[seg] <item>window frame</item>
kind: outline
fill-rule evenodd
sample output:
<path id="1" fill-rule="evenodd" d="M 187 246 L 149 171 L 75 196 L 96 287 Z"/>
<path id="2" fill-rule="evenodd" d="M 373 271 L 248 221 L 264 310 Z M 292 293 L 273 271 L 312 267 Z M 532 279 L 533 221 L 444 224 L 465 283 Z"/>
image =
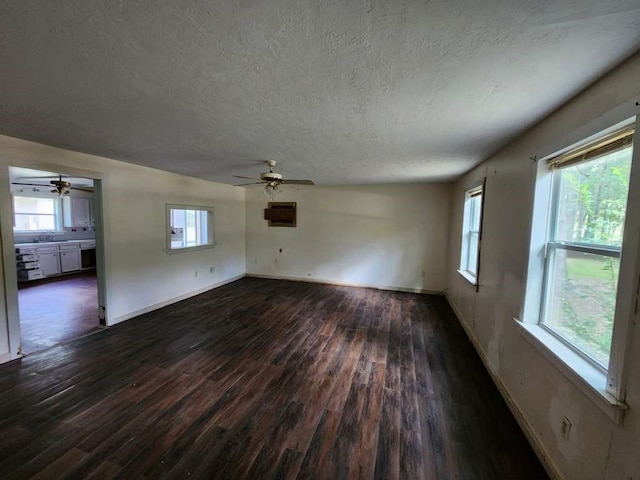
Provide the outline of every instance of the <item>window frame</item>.
<path id="1" fill-rule="evenodd" d="M 551 176 L 550 206 L 548 218 L 547 237 L 545 247 L 545 260 L 540 312 L 538 324 L 595 367 L 606 374 L 609 367 L 602 364 L 586 351 L 557 331 L 545 321 L 550 315 L 550 297 L 554 289 L 555 276 L 552 267 L 555 263 L 556 254 L 558 250 L 564 250 L 616 258 L 621 259 L 622 248 L 611 245 L 603 245 L 595 243 L 571 242 L 557 239 L 558 215 L 560 207 L 560 189 L 562 168 L 547 161 Z M 568 167 L 585 163 L 596 160 L 601 157 L 597 157 L 576 162 L 572 160 Z M 618 285 L 616 285 L 616 304 L 618 295 Z M 616 321 L 614 314 L 614 326 Z M 584 149 L 588 152 L 592 150 Z"/>
<path id="2" fill-rule="evenodd" d="M 165 252 L 170 254 L 214 248 L 218 244 L 215 240 L 215 209 L 213 206 L 197 205 L 172 204 L 166 204 L 165 209 L 165 215 L 166 245 Z M 207 243 L 177 247 L 172 246 L 172 236 L 171 232 L 172 226 L 172 210 L 189 210 L 207 212 Z"/>
<path id="3" fill-rule="evenodd" d="M 63 233 L 63 210 L 61 197 L 48 195 L 26 194 L 19 194 L 11 193 L 11 203 L 13 226 L 13 231 L 15 235 L 26 235 L 47 233 L 58 234 Z M 54 209 L 53 215 L 47 214 L 16 212 L 15 203 L 15 197 L 24 198 L 33 198 L 49 200 L 53 201 Z M 54 229 L 38 229 L 30 230 L 18 229 L 16 226 L 16 215 L 27 215 L 50 216 L 54 216 Z"/>
<path id="4" fill-rule="evenodd" d="M 540 158 L 532 157 L 534 190 L 528 263 L 524 283 L 524 301 L 518 318 L 513 317 L 520 333 L 545 357 L 605 413 L 618 424 L 622 423 L 627 406 L 625 402 L 628 367 L 626 360 L 631 339 L 629 333 L 634 323 L 640 321 L 640 150 L 638 142 L 640 115 L 617 121 L 607 116 L 590 126 L 594 134 L 587 137 L 581 129 L 574 131 L 571 136 L 576 140 L 569 147 L 558 149 Z M 611 351 L 608 368 L 604 371 L 577 353 L 540 325 L 546 256 L 546 246 L 550 225 L 552 182 L 552 174 L 547 162 L 565 153 L 594 143 L 605 136 L 628 127 L 635 129 L 635 137 L 623 234 L 615 309 Z"/>
<path id="5" fill-rule="evenodd" d="M 486 179 L 484 178 L 471 183 L 464 191 L 463 218 L 461 236 L 460 259 L 458 273 L 470 283 L 478 288 L 479 282 L 483 216 L 484 210 Z M 471 233 L 477 233 L 478 237 L 475 271 L 469 270 L 469 262 L 471 243 L 470 241 Z M 472 212 L 473 198 L 480 195 L 480 200 L 478 208 L 478 231 L 472 231 L 472 215 L 476 212 Z"/>

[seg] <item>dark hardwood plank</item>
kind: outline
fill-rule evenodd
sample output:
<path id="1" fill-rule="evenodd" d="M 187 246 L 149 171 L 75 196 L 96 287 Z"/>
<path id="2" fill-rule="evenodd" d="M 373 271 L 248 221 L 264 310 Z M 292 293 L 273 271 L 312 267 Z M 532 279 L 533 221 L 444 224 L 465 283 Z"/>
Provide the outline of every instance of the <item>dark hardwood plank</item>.
<path id="1" fill-rule="evenodd" d="M 547 478 L 445 300 L 439 297 L 305 283 L 247 278 L 91 335 L 0 367 L 0 477 L 10 479 L 45 478 L 86 479 L 132 478 L 311 479 L 504 479 L 534 480 Z"/>

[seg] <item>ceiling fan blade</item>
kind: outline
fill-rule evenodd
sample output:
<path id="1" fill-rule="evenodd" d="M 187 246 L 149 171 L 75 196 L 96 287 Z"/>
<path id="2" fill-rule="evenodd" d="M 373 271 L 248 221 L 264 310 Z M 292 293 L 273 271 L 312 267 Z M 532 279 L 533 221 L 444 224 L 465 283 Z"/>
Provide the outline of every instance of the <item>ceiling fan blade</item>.
<path id="1" fill-rule="evenodd" d="M 47 188 L 51 188 L 51 185 L 45 184 L 32 183 L 16 182 L 11 182 L 12 185 L 30 186 Z M 94 193 L 93 189 L 89 187 L 80 187 L 70 186 L 64 188 L 68 188 L 81 191 L 83 191 L 89 193 Z"/>
<path id="2" fill-rule="evenodd" d="M 296 185 L 315 185 L 315 183 L 311 180 L 285 180 L 281 183 L 285 184 Z"/>
<path id="3" fill-rule="evenodd" d="M 246 186 L 251 185 L 264 184 L 268 182 L 264 182 L 260 181 L 261 182 L 254 182 L 242 184 L 234 185 L 235 186 Z"/>
<path id="4" fill-rule="evenodd" d="M 253 180 L 260 180 L 259 178 L 249 177 L 243 176 L 233 175 L 234 178 L 246 179 Z"/>
<path id="5" fill-rule="evenodd" d="M 44 184 L 27 183 L 17 182 L 11 182 L 12 185 L 34 186 L 41 187 L 50 187 L 50 185 Z"/>
<path id="6" fill-rule="evenodd" d="M 20 177 L 16 177 L 16 180 L 21 180 L 40 179 L 52 179 L 57 180 L 62 177 L 64 178 L 68 177 L 72 177 L 69 175 L 50 175 L 46 176 L 36 176 Z"/>

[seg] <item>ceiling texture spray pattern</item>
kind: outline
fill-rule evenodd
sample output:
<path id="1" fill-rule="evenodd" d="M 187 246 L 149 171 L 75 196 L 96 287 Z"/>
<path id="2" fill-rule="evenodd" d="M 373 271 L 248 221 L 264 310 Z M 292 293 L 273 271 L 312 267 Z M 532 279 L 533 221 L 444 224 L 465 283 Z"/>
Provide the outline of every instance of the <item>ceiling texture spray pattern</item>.
<path id="1" fill-rule="evenodd" d="M 274 158 L 285 177 L 313 179 L 321 184 L 376 183 L 450 180 L 468 170 L 517 134 L 534 123 L 640 48 L 640 0 L 477 1 L 371 0 L 268 0 L 154 2 L 150 1 L 0 0 L 0 133 L 52 145 L 231 184 L 233 175 L 255 175 L 264 170 L 262 161 Z"/>

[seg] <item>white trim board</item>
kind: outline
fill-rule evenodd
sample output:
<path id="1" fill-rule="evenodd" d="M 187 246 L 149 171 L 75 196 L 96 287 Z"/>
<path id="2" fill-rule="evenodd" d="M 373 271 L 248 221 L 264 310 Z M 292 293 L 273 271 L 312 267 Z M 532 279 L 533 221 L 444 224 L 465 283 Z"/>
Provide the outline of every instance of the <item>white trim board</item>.
<path id="1" fill-rule="evenodd" d="M 236 281 L 246 276 L 245 273 L 237 276 L 221 281 L 170 299 L 146 307 L 115 318 L 108 322 L 108 327 L 113 326 L 139 316 L 187 299 L 217 288 Z"/>
<path id="2" fill-rule="evenodd" d="M 547 473 L 553 480 L 563 480 L 556 468 L 551 462 L 550 458 L 543 446 L 540 442 L 519 408 L 498 376 L 491 367 L 486 356 L 480 346 L 479 342 L 470 327 L 463 321 L 463 317 L 453 301 L 445 294 L 445 298 L 455 314 L 459 323 L 463 328 L 467 336 L 470 340 L 497 388 L 535 453 L 541 462 Z"/>
<path id="3" fill-rule="evenodd" d="M 316 283 L 329 285 L 344 286 L 362 288 L 370 288 L 382 290 L 421 294 L 437 295 L 441 296 L 444 295 L 443 291 L 438 291 L 412 288 L 381 285 L 352 283 L 303 277 L 288 276 L 270 275 L 247 273 L 247 277 L 270 279 L 277 280 L 284 280 L 311 283 Z"/>

